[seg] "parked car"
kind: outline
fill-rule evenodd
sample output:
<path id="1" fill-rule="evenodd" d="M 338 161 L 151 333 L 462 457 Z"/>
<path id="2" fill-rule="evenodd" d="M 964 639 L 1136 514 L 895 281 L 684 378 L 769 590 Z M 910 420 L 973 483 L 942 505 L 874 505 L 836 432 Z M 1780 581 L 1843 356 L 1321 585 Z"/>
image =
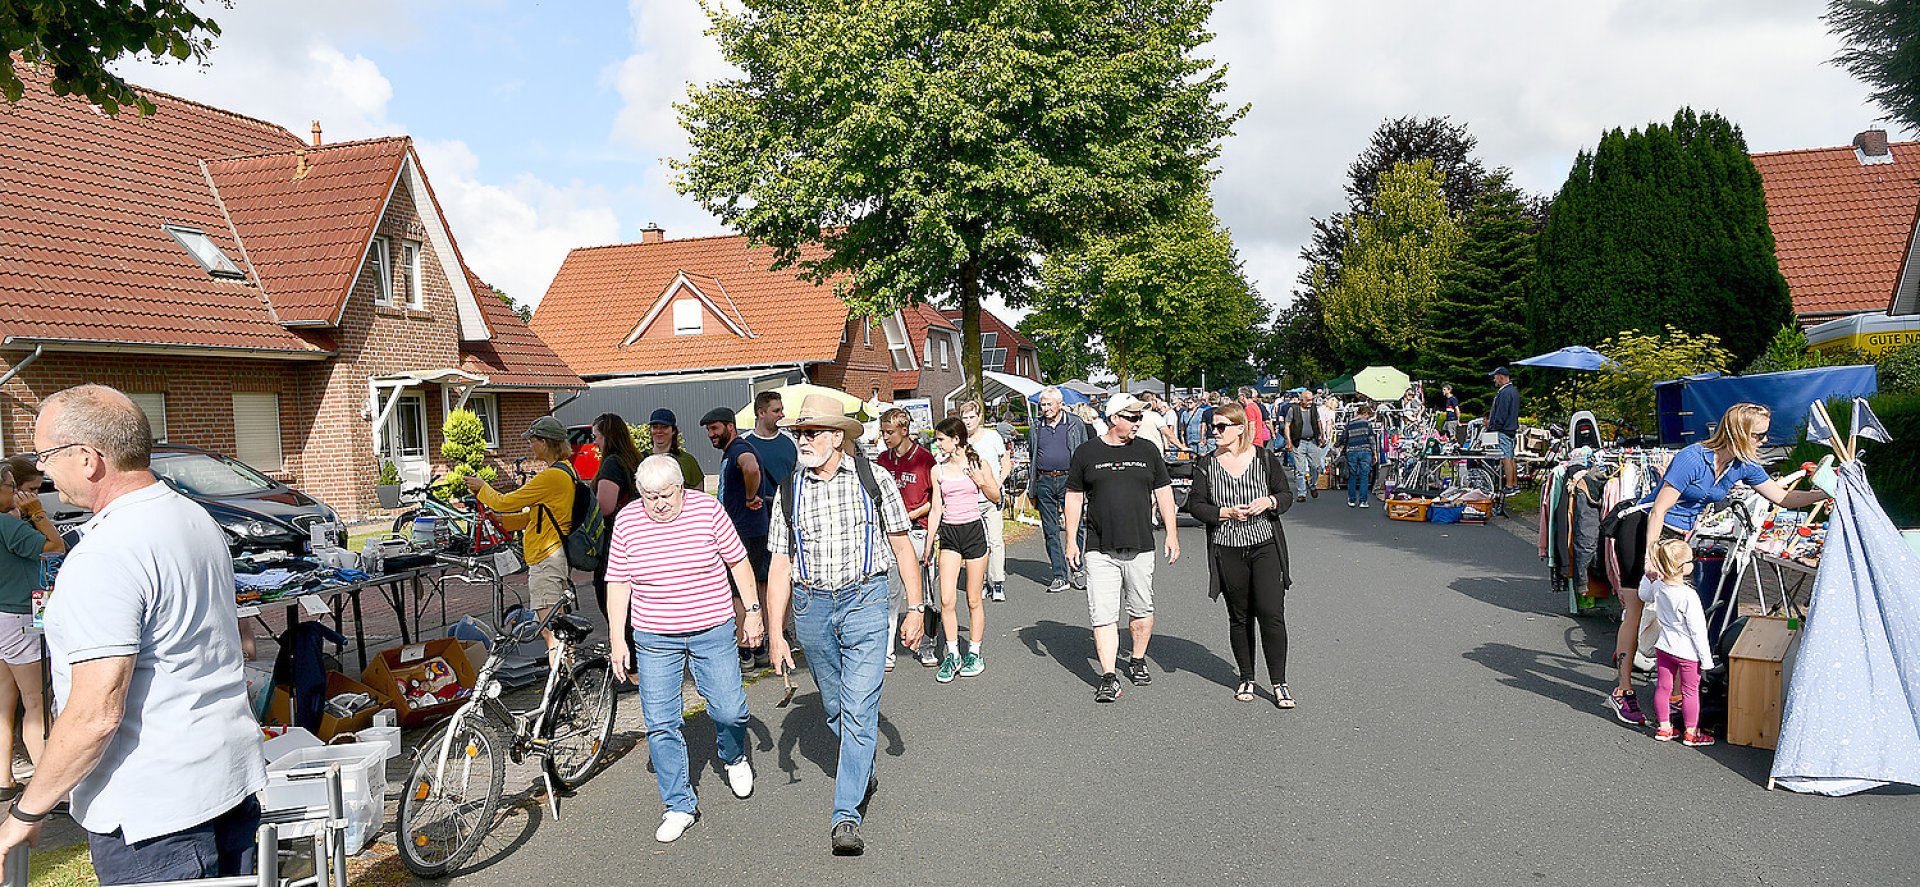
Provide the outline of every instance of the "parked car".
<path id="1" fill-rule="evenodd" d="M 577 477 L 590 482 L 597 476 L 601 460 L 601 455 L 598 445 L 594 442 L 592 426 L 588 424 L 569 427 L 569 441 L 574 451 L 571 462 Z"/>
<path id="2" fill-rule="evenodd" d="M 280 550 L 295 554 L 307 554 L 310 544 L 309 528 L 316 522 L 340 522 L 334 509 L 300 491 L 272 479 L 246 464 L 217 453 L 183 445 L 161 444 L 155 447 L 150 464 L 156 476 L 175 490 L 201 504 L 226 531 L 230 549 L 236 554 L 260 551 Z M 72 544 L 78 538 L 73 531 L 93 517 L 91 512 L 61 501 L 50 475 L 44 480 L 40 498 L 57 526 Z M 345 531 L 341 528 L 334 540 L 337 546 L 346 545 Z"/>

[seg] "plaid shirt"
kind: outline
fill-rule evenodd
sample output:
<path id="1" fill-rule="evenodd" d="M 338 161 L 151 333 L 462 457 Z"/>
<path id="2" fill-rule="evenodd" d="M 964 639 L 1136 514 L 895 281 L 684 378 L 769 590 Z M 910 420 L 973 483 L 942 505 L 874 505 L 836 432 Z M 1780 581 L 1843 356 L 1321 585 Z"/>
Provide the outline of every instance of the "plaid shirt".
<path id="1" fill-rule="evenodd" d="M 873 471 L 881 499 L 876 503 L 868 498 L 850 455 L 843 455 L 833 477 L 823 480 L 803 466 L 797 469 L 792 480 L 796 529 L 790 527 L 777 496 L 767 504 L 772 510 L 768 540 L 770 552 L 793 558 L 793 582 L 796 587 L 831 590 L 842 588 L 873 576 L 887 574 L 894 562 L 887 534 L 905 533 L 911 528 L 898 488 L 891 474 L 875 464 Z M 795 555 L 797 536 L 799 553 Z"/>

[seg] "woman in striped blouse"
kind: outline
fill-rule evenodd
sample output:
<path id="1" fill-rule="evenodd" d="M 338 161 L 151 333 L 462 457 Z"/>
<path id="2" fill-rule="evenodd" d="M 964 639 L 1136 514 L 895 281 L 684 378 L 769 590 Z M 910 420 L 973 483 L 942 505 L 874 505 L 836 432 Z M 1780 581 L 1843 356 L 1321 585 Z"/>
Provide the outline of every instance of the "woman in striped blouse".
<path id="1" fill-rule="evenodd" d="M 1235 402 L 1217 409 L 1211 427 L 1217 449 L 1196 463 L 1194 484 L 1185 508 L 1208 528 L 1210 597 L 1226 597 L 1230 640 L 1240 679 L 1234 698 L 1251 703 L 1256 693 L 1253 658 L 1256 645 L 1263 648 L 1274 704 L 1281 709 L 1294 708 L 1286 677 L 1287 637 L 1284 616 L 1285 593 L 1290 584 L 1287 547 L 1278 515 L 1290 507 L 1294 500 L 1286 469 L 1269 449 L 1252 443 L 1246 410 Z"/>

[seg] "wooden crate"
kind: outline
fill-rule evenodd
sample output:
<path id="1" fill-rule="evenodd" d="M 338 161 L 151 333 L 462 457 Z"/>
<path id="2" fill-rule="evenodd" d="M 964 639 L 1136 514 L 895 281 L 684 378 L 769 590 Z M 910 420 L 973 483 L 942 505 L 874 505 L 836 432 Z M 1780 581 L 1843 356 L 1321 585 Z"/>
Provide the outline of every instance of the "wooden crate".
<path id="1" fill-rule="evenodd" d="M 1785 663 L 1789 660 L 1799 640 L 1799 632 L 1790 630 L 1784 617 L 1756 617 L 1749 618 L 1729 657 L 1728 743 L 1770 749 L 1776 748 L 1782 716 Z"/>

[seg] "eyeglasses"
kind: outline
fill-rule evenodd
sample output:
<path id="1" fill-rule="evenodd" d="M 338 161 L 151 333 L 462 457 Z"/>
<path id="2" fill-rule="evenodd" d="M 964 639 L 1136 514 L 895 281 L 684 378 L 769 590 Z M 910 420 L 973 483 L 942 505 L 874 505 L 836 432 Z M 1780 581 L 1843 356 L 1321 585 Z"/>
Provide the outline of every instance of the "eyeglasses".
<path id="1" fill-rule="evenodd" d="M 36 452 L 31 454 L 33 461 L 37 464 L 42 464 L 48 461 L 56 454 L 71 447 L 84 446 L 85 444 L 75 442 L 58 446 L 45 450 Z"/>
<path id="2" fill-rule="evenodd" d="M 810 441 L 821 435 L 829 433 L 836 429 L 816 428 L 801 428 L 794 431 L 795 437 L 802 441 Z"/>
<path id="3" fill-rule="evenodd" d="M 1132 412 L 1130 413 L 1119 413 L 1115 414 L 1114 418 L 1123 419 L 1130 423 L 1138 424 L 1144 419 L 1144 412 Z"/>

